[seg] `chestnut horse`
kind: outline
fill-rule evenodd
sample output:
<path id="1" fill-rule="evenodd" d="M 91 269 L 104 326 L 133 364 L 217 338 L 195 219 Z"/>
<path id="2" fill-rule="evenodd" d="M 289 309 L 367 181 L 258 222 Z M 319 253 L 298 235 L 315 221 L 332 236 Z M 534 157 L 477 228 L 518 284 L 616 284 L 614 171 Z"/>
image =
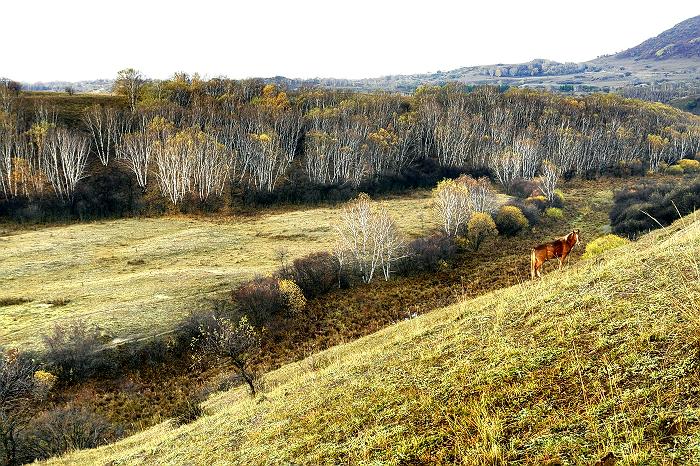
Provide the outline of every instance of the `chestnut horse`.
<path id="1" fill-rule="evenodd" d="M 579 234 L 579 230 L 575 229 L 565 236 L 557 239 L 552 242 L 539 245 L 532 249 L 531 256 L 531 278 L 541 277 L 541 269 L 545 262 L 551 259 L 557 258 L 559 262 L 559 270 L 561 270 L 563 262 L 567 257 L 572 249 L 580 242 Z"/>

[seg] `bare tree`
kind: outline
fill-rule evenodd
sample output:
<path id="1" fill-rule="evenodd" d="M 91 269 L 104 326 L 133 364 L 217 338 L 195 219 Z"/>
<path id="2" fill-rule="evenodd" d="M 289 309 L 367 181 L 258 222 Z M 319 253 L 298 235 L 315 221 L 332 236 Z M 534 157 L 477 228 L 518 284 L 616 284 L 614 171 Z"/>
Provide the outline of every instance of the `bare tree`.
<path id="1" fill-rule="evenodd" d="M 227 359 L 232 363 L 250 389 L 251 395 L 255 396 L 256 392 L 254 377 L 248 366 L 250 358 L 260 349 L 260 336 L 244 315 L 237 323 L 225 318 L 215 317 L 212 325 L 205 327 L 200 327 L 201 336 L 201 347 L 204 354 Z M 200 345 L 200 340 L 194 340 L 193 345 Z"/>
<path id="2" fill-rule="evenodd" d="M 483 177 L 476 179 L 466 175 L 461 175 L 456 181 L 464 185 L 469 193 L 470 203 L 472 210 L 476 212 L 485 212 L 489 213 L 495 211 L 498 206 L 498 200 L 496 194 L 488 177 Z"/>
<path id="3" fill-rule="evenodd" d="M 194 163 L 194 150 L 193 137 L 191 131 L 183 131 L 167 138 L 164 143 L 156 139 L 154 143 L 154 158 L 157 169 L 157 176 L 161 192 L 176 206 L 190 190 Z"/>
<path id="4" fill-rule="evenodd" d="M 438 183 L 437 187 L 433 191 L 433 198 L 437 214 L 443 226 L 444 232 L 449 236 L 456 236 L 463 233 L 473 208 L 469 191 L 463 182 L 461 183 L 454 180 L 446 179 Z"/>
<path id="5" fill-rule="evenodd" d="M 136 176 L 137 183 L 143 191 L 147 185 L 149 169 L 153 151 L 153 144 L 155 140 L 152 134 L 146 128 L 142 128 L 134 133 L 127 133 L 121 139 L 120 143 L 117 147 L 117 156 L 126 162 L 126 163 Z"/>
<path id="6" fill-rule="evenodd" d="M 200 200 L 204 201 L 208 199 L 211 193 L 221 197 L 226 182 L 229 178 L 232 155 L 225 147 L 210 136 L 200 131 L 195 131 L 192 136 L 193 162 L 193 188 Z"/>
<path id="7" fill-rule="evenodd" d="M 89 144 L 87 139 L 78 133 L 59 127 L 48 132 L 45 149 L 42 154 L 43 166 L 46 175 L 57 197 L 64 201 L 71 200 L 78 182 L 85 177 L 85 168 L 89 151 Z"/>
<path id="8" fill-rule="evenodd" d="M 560 177 L 560 171 L 556 165 L 546 159 L 542 164 L 541 169 L 541 175 L 538 180 L 538 186 L 544 195 L 550 203 L 554 200 L 555 191 Z"/>
<path id="9" fill-rule="evenodd" d="M 514 183 L 521 173 L 521 162 L 518 156 L 509 150 L 505 152 L 495 156 L 491 160 L 491 168 L 506 192 L 510 193 Z"/>
<path id="10" fill-rule="evenodd" d="M 381 268 L 387 281 L 390 277 L 392 264 L 399 260 L 404 247 L 404 241 L 396 225 L 386 210 L 376 208 L 367 194 L 361 194 L 341 211 L 340 220 L 335 226 L 338 236 L 338 243 L 335 254 L 341 265 L 348 264 L 354 267 L 365 283 L 371 282 L 377 269 Z"/>
<path id="11" fill-rule="evenodd" d="M 128 126 L 127 119 L 116 109 L 112 107 L 104 107 L 99 105 L 95 105 L 86 109 L 83 119 L 86 126 L 89 130 L 92 138 L 92 145 L 101 162 L 104 166 L 108 165 L 110 157 L 115 151 L 123 135 L 126 131 Z"/>
<path id="12" fill-rule="evenodd" d="M 13 160 L 15 159 L 15 154 L 16 136 L 13 131 L 0 125 L 0 187 L 6 200 L 16 195 L 16 184 L 14 178 Z"/>
<path id="13" fill-rule="evenodd" d="M 392 270 L 393 264 L 403 258 L 406 245 L 403 237 L 400 233 L 396 224 L 391 217 L 386 209 L 381 209 L 375 214 L 374 225 L 374 230 L 375 242 L 379 245 L 380 253 L 380 264 L 385 281 L 389 280 Z"/>

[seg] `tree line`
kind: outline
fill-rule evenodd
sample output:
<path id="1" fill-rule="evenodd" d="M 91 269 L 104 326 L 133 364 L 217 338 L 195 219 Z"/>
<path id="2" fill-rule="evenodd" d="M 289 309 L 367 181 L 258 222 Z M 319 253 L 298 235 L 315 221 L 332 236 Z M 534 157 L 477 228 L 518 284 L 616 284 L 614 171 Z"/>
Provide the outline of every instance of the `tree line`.
<path id="1" fill-rule="evenodd" d="M 429 174 L 462 172 L 488 176 L 510 192 L 517 180 L 546 177 L 598 176 L 602 174 L 653 171 L 700 152 L 700 119 L 663 105 L 603 94 L 575 97 L 516 88 L 469 87 L 458 84 L 420 87 L 411 95 L 380 92 L 370 94 L 312 88 L 290 91 L 256 80 L 203 79 L 181 73 L 166 81 L 146 80 L 135 69 L 120 71 L 113 92 L 123 96 L 123 105 L 96 105 L 84 108 L 80 124 L 65 125 L 57 118 L 58 110 L 38 99 L 29 107 L 22 105 L 23 93 L 8 81 L 0 82 L 0 190 L 5 201 L 19 198 L 31 201 L 49 198 L 69 206 L 81 184 L 89 183 L 94 172 L 129 171 L 130 183 L 175 207 L 185 202 L 203 203 L 241 193 L 273 194 L 292 187 L 318 191 L 331 186 L 347 188 L 353 195 L 367 186 L 399 179 L 418 167 Z"/>

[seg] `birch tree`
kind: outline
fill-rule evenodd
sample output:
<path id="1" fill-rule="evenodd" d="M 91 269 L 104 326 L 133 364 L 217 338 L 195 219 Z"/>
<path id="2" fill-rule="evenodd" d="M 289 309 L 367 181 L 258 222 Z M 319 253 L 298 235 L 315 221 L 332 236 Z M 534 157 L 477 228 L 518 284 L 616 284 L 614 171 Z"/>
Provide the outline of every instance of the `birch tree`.
<path id="1" fill-rule="evenodd" d="M 154 145 L 154 159 L 157 169 L 157 177 L 162 194 L 171 201 L 173 205 L 177 205 L 190 190 L 195 158 L 194 152 L 195 148 L 192 134 L 188 131 L 181 131 L 163 141 L 155 140 Z"/>
<path id="2" fill-rule="evenodd" d="M 560 177 L 560 171 L 556 165 L 546 159 L 542 164 L 541 169 L 541 174 L 537 183 L 539 188 L 550 203 L 553 202 L 556 188 Z"/>
<path id="3" fill-rule="evenodd" d="M 107 166 L 111 157 L 114 153 L 124 133 L 127 131 L 128 125 L 127 119 L 119 113 L 117 109 L 110 107 L 104 107 L 99 105 L 95 105 L 85 110 L 83 121 L 90 132 L 92 140 L 92 147 L 103 165 Z"/>
<path id="4" fill-rule="evenodd" d="M 446 179 L 438 183 L 437 187 L 433 191 L 433 200 L 437 215 L 442 224 L 443 231 L 449 236 L 456 236 L 463 233 L 469 218 L 473 209 L 469 191 L 464 184 L 451 179 Z"/>
<path id="5" fill-rule="evenodd" d="M 200 131 L 195 131 L 191 137 L 194 143 L 193 152 L 193 188 L 196 194 L 201 201 L 205 201 L 212 195 L 221 196 L 223 192 L 226 182 L 229 178 L 232 157 L 230 152 L 221 144 L 212 137 Z"/>
<path id="6" fill-rule="evenodd" d="M 118 146 L 117 153 L 118 157 L 123 160 L 135 175 L 138 185 L 143 191 L 147 187 L 148 177 L 155 139 L 154 135 L 145 128 L 142 128 L 134 133 L 128 133 L 123 136 Z"/>
<path id="7" fill-rule="evenodd" d="M 85 168 L 89 152 L 89 141 L 83 136 L 64 128 L 59 127 L 49 131 L 44 152 L 42 152 L 43 166 L 46 175 L 57 197 L 63 201 L 71 201 L 78 182 L 85 177 Z"/>
<path id="8" fill-rule="evenodd" d="M 354 267 L 365 283 L 370 283 L 378 269 L 382 270 L 385 280 L 389 280 L 392 270 L 392 266 L 401 256 L 405 243 L 395 223 L 386 210 L 375 207 L 367 194 L 360 194 L 355 200 L 350 203 L 342 210 L 339 221 L 335 226 L 338 237 L 338 241 L 335 254 L 341 265 L 348 262 Z"/>
<path id="9" fill-rule="evenodd" d="M 132 113 L 136 111 L 136 106 L 140 97 L 145 81 L 140 72 L 132 68 L 120 70 L 115 81 L 113 90 L 117 94 L 123 95 L 127 97 Z"/>

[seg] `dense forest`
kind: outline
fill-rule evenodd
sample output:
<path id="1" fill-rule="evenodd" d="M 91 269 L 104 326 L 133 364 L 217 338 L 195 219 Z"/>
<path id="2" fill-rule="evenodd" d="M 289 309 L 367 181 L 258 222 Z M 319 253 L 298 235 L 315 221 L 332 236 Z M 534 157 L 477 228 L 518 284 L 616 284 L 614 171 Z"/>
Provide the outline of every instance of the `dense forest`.
<path id="1" fill-rule="evenodd" d="M 59 216 L 92 217 L 158 212 L 175 209 L 186 211 L 221 210 L 241 202 L 302 202 L 346 199 L 361 191 L 374 192 L 432 185 L 443 177 L 466 173 L 489 176 L 509 193 L 518 180 L 536 178 L 545 168 L 564 177 L 637 174 L 656 171 L 685 157 L 694 157 L 700 150 L 700 119 L 664 105 L 604 94 L 574 97 L 516 88 L 476 87 L 453 84 L 437 87 L 421 87 L 411 95 L 324 90 L 316 87 L 291 92 L 258 80 L 203 79 L 179 73 L 168 81 L 147 81 L 131 68 L 118 74 L 112 99 L 82 99 L 82 107 L 70 113 L 47 97 L 25 93 L 8 80 L 0 85 L 0 213 L 22 219 L 41 219 Z"/>

